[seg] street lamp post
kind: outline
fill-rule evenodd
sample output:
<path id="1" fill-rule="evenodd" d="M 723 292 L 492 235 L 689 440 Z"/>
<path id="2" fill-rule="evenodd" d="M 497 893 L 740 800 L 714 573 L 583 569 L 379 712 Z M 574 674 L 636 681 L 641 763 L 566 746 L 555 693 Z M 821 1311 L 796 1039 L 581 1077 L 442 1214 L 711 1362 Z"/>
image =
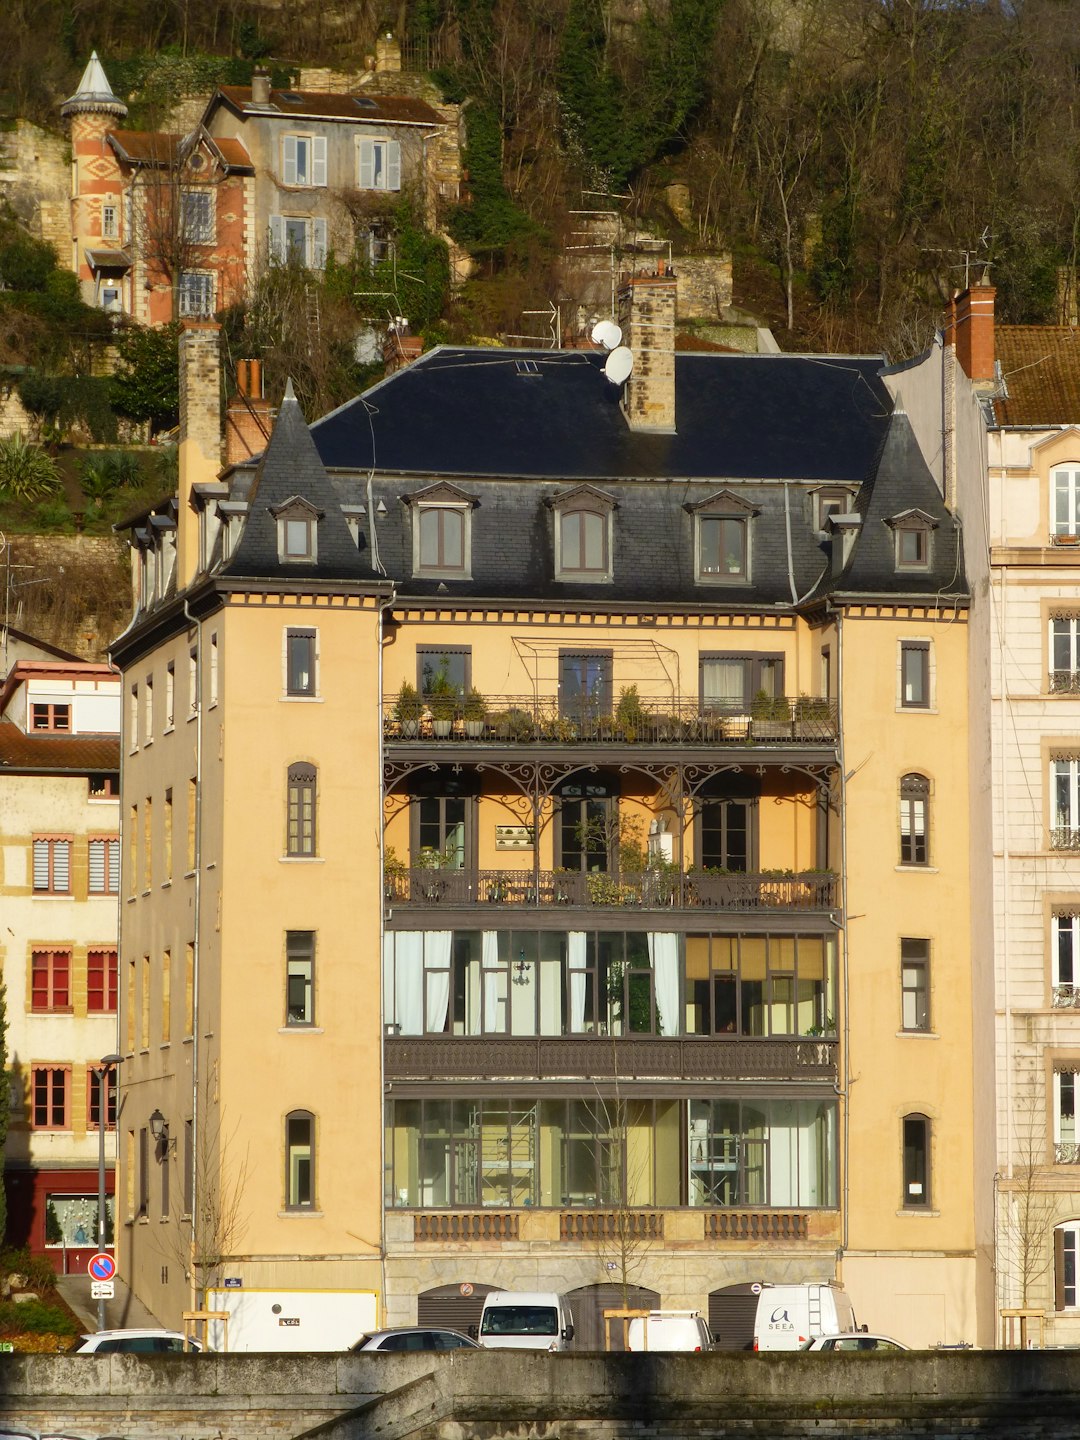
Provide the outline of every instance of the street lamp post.
<path id="1" fill-rule="evenodd" d="M 99 1252 L 105 1249 L 106 1239 L 105 1136 L 107 1125 L 107 1087 L 109 1074 L 122 1063 L 123 1057 L 118 1054 L 110 1054 L 101 1059 L 97 1080 L 98 1088 L 98 1124 L 99 1142 L 98 1165 L 98 1226 L 97 1245 Z M 106 1303 L 103 1298 L 98 1300 L 98 1330 L 106 1329 Z"/>

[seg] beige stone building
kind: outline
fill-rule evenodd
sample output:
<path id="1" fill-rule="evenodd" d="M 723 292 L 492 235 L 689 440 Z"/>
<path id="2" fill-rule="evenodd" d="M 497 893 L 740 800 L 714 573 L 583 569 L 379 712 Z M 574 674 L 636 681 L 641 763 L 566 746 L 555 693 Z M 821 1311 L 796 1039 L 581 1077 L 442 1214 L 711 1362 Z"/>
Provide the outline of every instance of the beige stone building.
<path id="1" fill-rule="evenodd" d="M 583 1345 L 603 1344 L 603 1310 L 626 1303 L 702 1309 L 725 1347 L 747 1346 L 759 1282 L 843 1278 L 862 1321 L 919 1345 L 991 1336 L 988 1124 L 993 1095 L 978 1066 L 990 1047 L 969 909 L 968 588 L 946 467 L 923 422 L 944 372 L 928 361 L 897 380 L 875 358 L 674 353 L 674 275 L 644 275 L 623 287 L 621 316 L 635 366 L 624 387 L 606 379 L 604 354 L 437 349 L 309 429 L 287 394 L 264 457 L 221 472 L 215 331 L 191 329 L 180 344 L 185 409 L 179 497 L 132 524 L 137 612 L 113 650 L 126 692 L 121 1014 L 125 1093 L 121 1169 L 122 1267 L 149 1308 L 175 1322 L 203 1287 L 233 1306 L 232 1344 L 261 1306 L 300 1315 L 301 1292 L 363 1292 L 381 1319 L 471 1322 L 490 1287 L 567 1290 Z"/>

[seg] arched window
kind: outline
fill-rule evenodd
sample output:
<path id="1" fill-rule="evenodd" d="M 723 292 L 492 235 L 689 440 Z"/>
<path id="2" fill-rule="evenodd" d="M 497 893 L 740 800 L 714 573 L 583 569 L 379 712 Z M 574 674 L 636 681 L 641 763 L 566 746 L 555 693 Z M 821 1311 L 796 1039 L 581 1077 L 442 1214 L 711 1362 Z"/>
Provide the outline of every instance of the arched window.
<path id="1" fill-rule="evenodd" d="M 314 1207 L 315 1149 L 314 1116 L 308 1111 L 294 1111 L 287 1115 L 285 1121 L 285 1188 L 287 1209 L 309 1209 Z"/>
<path id="2" fill-rule="evenodd" d="M 903 1184 L 902 1204 L 906 1208 L 927 1209 L 931 1204 L 931 1122 L 927 1116 L 920 1114 L 909 1114 L 903 1118 L 902 1158 Z"/>
<path id="3" fill-rule="evenodd" d="M 1073 464 L 1055 468 L 1050 475 L 1052 496 L 1051 535 L 1055 543 L 1066 541 L 1075 543 L 1075 539 L 1080 533 L 1080 466 Z"/>
<path id="4" fill-rule="evenodd" d="M 554 511 L 555 565 L 555 580 L 581 582 L 606 582 L 612 579 L 613 516 L 616 505 L 611 497 L 587 484 L 565 493 L 550 502 Z"/>
<path id="5" fill-rule="evenodd" d="M 929 863 L 929 807 L 930 787 L 929 780 L 921 774 L 910 773 L 901 777 L 899 794 L 900 810 L 900 864 L 905 865 L 925 865 Z"/>
<path id="6" fill-rule="evenodd" d="M 299 762 L 289 766 L 287 788 L 287 855 L 295 857 L 312 856 L 316 855 L 316 791 L 317 771 L 314 764 Z"/>

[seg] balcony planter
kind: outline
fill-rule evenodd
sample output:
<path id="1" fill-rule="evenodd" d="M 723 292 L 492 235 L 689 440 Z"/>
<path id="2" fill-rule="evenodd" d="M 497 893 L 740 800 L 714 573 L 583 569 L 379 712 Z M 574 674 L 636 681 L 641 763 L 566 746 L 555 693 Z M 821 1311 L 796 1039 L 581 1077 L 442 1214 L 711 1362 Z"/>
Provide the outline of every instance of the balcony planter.
<path id="1" fill-rule="evenodd" d="M 472 740 L 482 737 L 485 727 L 485 721 L 487 713 L 487 705 L 484 696 L 474 688 L 470 688 L 464 698 L 462 707 L 465 735 Z"/>
<path id="2" fill-rule="evenodd" d="M 433 733 L 438 738 L 448 738 L 452 731 L 454 718 L 459 704 L 458 691 L 440 671 L 435 677 L 424 697 L 431 712 Z"/>
<path id="3" fill-rule="evenodd" d="M 393 713 L 400 727 L 401 738 L 412 739 L 418 737 L 423 704 L 417 691 L 408 681 L 403 681 L 398 696 Z"/>
<path id="4" fill-rule="evenodd" d="M 831 732 L 831 708 L 828 699 L 800 696 L 795 703 L 795 735 L 800 738 L 823 738 Z"/>

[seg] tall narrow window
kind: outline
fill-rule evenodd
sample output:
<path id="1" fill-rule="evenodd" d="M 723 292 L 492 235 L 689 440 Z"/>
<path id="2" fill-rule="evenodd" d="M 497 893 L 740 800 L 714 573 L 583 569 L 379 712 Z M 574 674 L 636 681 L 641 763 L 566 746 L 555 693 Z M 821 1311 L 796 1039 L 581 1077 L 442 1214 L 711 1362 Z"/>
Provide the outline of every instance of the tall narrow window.
<path id="1" fill-rule="evenodd" d="M 931 1204 L 930 1169 L 930 1154 L 931 1122 L 927 1116 L 919 1114 L 908 1114 L 902 1120 L 903 1140 L 903 1192 L 902 1203 L 905 1208 L 928 1208 Z"/>
<path id="2" fill-rule="evenodd" d="M 903 641 L 900 646 L 900 705 L 905 708 L 926 709 L 930 707 L 930 644 L 926 641 Z"/>
<path id="3" fill-rule="evenodd" d="M 67 949 L 45 949 L 33 951 L 31 959 L 31 1010 L 38 1013 L 71 1011 L 70 980 L 71 954 Z"/>
<path id="4" fill-rule="evenodd" d="M 219 671 L 219 651 L 217 634 L 213 633 L 210 637 L 209 676 L 209 703 L 212 707 L 218 703 Z"/>
<path id="5" fill-rule="evenodd" d="M 285 1167 L 286 1209 L 311 1209 L 314 1204 L 314 1116 L 307 1111 L 296 1111 L 287 1115 L 285 1123 Z"/>
<path id="6" fill-rule="evenodd" d="M 127 963 L 125 981 L 125 1005 L 124 1010 L 126 1045 L 126 1053 L 131 1054 L 135 1050 L 136 1020 L 135 1004 L 136 998 L 136 976 L 135 961 L 132 957 Z"/>
<path id="7" fill-rule="evenodd" d="M 1055 469 L 1051 475 L 1052 497 L 1052 512 L 1051 533 L 1053 541 L 1061 543 L 1063 539 L 1073 540 L 1080 535 L 1080 468 L 1073 466 L 1063 466 Z"/>
<path id="8" fill-rule="evenodd" d="M 132 685 L 129 692 L 128 712 L 129 730 L 128 742 L 129 750 L 133 751 L 137 749 L 138 745 L 139 719 L 139 697 L 137 685 Z"/>
<path id="9" fill-rule="evenodd" d="M 382 190 L 395 191 L 401 188 L 400 142 L 385 139 L 359 139 L 358 144 L 358 188 L 362 190 Z"/>
<path id="10" fill-rule="evenodd" d="M 190 1119 L 185 1121 L 184 1131 L 183 1174 L 184 1215 L 190 1217 L 193 1208 L 194 1198 L 194 1150 L 193 1123 Z"/>
<path id="11" fill-rule="evenodd" d="M 929 863 L 928 837 L 929 833 L 929 782 L 926 777 L 915 773 L 911 773 L 902 777 L 900 784 L 900 864 L 905 865 L 925 865 Z"/>
<path id="12" fill-rule="evenodd" d="M 138 1200 L 137 1215 L 141 1217 L 148 1215 L 149 1207 L 149 1130 L 144 1127 L 139 1130 L 138 1179 Z"/>
<path id="13" fill-rule="evenodd" d="M 120 843 L 118 837 L 91 838 L 88 843 L 88 890 L 91 895 L 119 894 L 119 877 Z"/>
<path id="14" fill-rule="evenodd" d="M 198 780 L 193 776 L 188 782 L 187 791 L 187 823 L 186 868 L 189 873 L 194 871 L 196 860 L 196 830 L 198 791 Z"/>
<path id="15" fill-rule="evenodd" d="M 105 1121 L 107 1130 L 115 1129 L 116 1121 L 116 1072 L 113 1068 L 103 1071 L 97 1067 L 89 1067 L 86 1074 L 88 1127 L 94 1131 L 99 1127 L 100 1121 L 102 1087 L 105 1095 Z"/>
<path id="16" fill-rule="evenodd" d="M 38 894 L 71 894 L 70 873 L 71 839 L 66 837 L 35 837 L 33 841 L 33 893 Z"/>
<path id="17" fill-rule="evenodd" d="M 163 832 L 163 880 L 170 883 L 172 879 L 173 857 L 173 792 L 171 786 L 164 791 Z"/>
<path id="18" fill-rule="evenodd" d="M 161 994 L 160 1015 L 161 1023 L 160 1038 L 162 1044 L 169 1044 L 171 1036 L 171 993 L 172 971 L 172 954 L 171 949 L 165 948 L 162 954 L 161 979 Z"/>
<path id="19" fill-rule="evenodd" d="M 185 985 L 184 1002 L 184 1035 L 188 1038 L 192 1037 L 194 1028 L 194 962 L 195 948 L 193 942 L 186 942 L 185 947 L 185 966 L 184 981 Z"/>
<path id="20" fill-rule="evenodd" d="M 1080 1136 L 1078 1132 L 1076 1106 L 1077 1088 L 1077 1074 L 1080 1067 L 1080 1061 L 1075 1066 L 1067 1065 L 1056 1066 L 1053 1074 L 1054 1126 L 1054 1163 L 1076 1165 L 1080 1160 Z"/>
<path id="21" fill-rule="evenodd" d="M 1080 1298 L 1078 1291 L 1078 1270 L 1077 1261 L 1080 1248 L 1080 1221 L 1073 1219 L 1057 1226 L 1054 1232 L 1054 1263 L 1055 1297 L 1054 1307 L 1056 1311 L 1073 1310 L 1077 1308 Z"/>
<path id="22" fill-rule="evenodd" d="M 188 664 L 188 699 L 189 715 L 193 716 L 197 713 L 199 704 L 199 687 L 198 654 L 197 647 L 191 647 L 189 651 Z"/>
<path id="23" fill-rule="evenodd" d="M 1055 1008 L 1076 1008 L 1080 1003 L 1080 913 L 1063 912 L 1053 915 L 1051 923 L 1051 969 L 1052 1001 Z"/>
<path id="24" fill-rule="evenodd" d="M 610 566 L 608 552 L 610 509 L 603 512 L 585 509 L 562 510 L 559 515 L 559 555 L 558 578 L 609 578 Z"/>
<path id="25" fill-rule="evenodd" d="M 307 763 L 295 763 L 288 768 L 287 785 L 287 839 L 286 854 L 291 857 L 315 856 L 316 852 L 316 767 Z"/>
<path id="26" fill-rule="evenodd" d="M 930 945 L 927 939 L 901 938 L 901 949 L 902 1028 L 908 1031 L 928 1031 L 930 1027 L 929 1012 L 929 985 Z"/>
<path id="27" fill-rule="evenodd" d="M 309 1026 L 314 1024 L 314 931 L 287 931 L 286 936 L 286 1002 L 287 1022 L 288 1026 Z"/>
<path id="28" fill-rule="evenodd" d="M 143 816 L 143 890 L 149 890 L 152 882 L 153 847 L 153 806 L 151 797 L 146 797 Z"/>
<path id="29" fill-rule="evenodd" d="M 171 661 L 167 664 L 166 675 L 165 714 L 165 731 L 173 728 L 175 716 L 175 663 Z"/>
<path id="30" fill-rule="evenodd" d="M 70 1128 L 69 1106 L 70 1084 L 70 1071 L 68 1067 L 58 1066 L 39 1066 L 31 1069 L 31 1124 L 34 1129 L 64 1130 Z"/>
<path id="31" fill-rule="evenodd" d="M 154 730 L 153 687 L 153 678 L 147 675 L 144 686 L 144 739 L 146 743 L 152 742 Z"/>
<path id="32" fill-rule="evenodd" d="M 316 694 L 315 664 L 316 632 L 312 629 L 287 629 L 286 634 L 286 693 L 290 696 L 312 696 Z"/>
<path id="33" fill-rule="evenodd" d="M 1049 653 L 1050 657 L 1049 684 L 1049 693 L 1077 693 L 1080 689 L 1080 616 L 1072 612 L 1051 617 L 1049 624 Z"/>
<path id="34" fill-rule="evenodd" d="M 88 951 L 87 964 L 87 1008 L 89 1013 L 115 1013 L 117 1006 L 118 957 L 115 949 L 97 949 Z"/>
<path id="35" fill-rule="evenodd" d="M 1074 756 L 1059 757 L 1052 760 L 1050 768 L 1051 796 L 1051 827 L 1050 843 L 1052 849 L 1071 850 L 1080 849 L 1080 757 Z"/>
<path id="36" fill-rule="evenodd" d="M 467 512 L 463 508 L 443 505 L 420 505 L 417 511 L 417 538 L 418 542 L 416 574 L 442 573 L 463 577 L 468 568 L 466 553 Z"/>
<path id="37" fill-rule="evenodd" d="M 140 1048 L 144 1050 L 148 1049 L 150 1041 L 151 981 L 151 963 L 149 954 L 142 957 L 140 982 L 140 1025 L 139 1030 Z"/>
<path id="38" fill-rule="evenodd" d="M 584 722 L 591 721 L 612 711 L 613 659 L 612 651 L 573 651 L 559 651 L 559 714 Z"/>

